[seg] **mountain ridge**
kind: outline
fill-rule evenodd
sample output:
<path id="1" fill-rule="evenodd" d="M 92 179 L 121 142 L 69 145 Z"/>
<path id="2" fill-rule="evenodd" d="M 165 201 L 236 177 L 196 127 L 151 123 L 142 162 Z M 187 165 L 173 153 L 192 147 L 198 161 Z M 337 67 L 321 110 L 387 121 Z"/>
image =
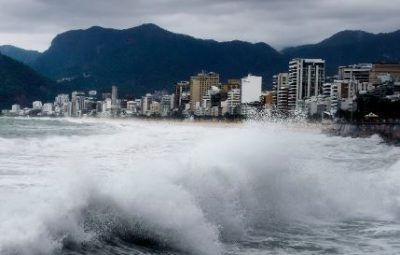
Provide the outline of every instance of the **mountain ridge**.
<path id="1" fill-rule="evenodd" d="M 211 70 L 220 73 L 223 79 L 232 78 L 239 78 L 250 72 L 270 78 L 277 68 L 270 70 L 266 67 L 275 65 L 283 69 L 284 56 L 269 45 L 264 43 L 253 43 L 238 41 L 218 42 L 214 40 L 199 39 L 186 35 L 171 32 L 152 24 L 145 24 L 137 27 L 121 30 L 102 28 L 97 26 L 82 30 L 73 30 L 57 35 L 53 40 L 49 49 L 40 56 L 33 66 L 38 71 L 54 79 L 58 80 L 66 77 L 73 78 L 73 82 L 69 82 L 70 86 L 79 89 L 108 89 L 111 84 L 115 83 L 120 85 L 123 92 L 138 95 L 156 89 L 171 88 L 175 82 L 189 77 L 200 70 Z"/>
<path id="2" fill-rule="evenodd" d="M 22 106 L 30 106 L 33 100 L 50 100 L 56 92 L 56 84 L 48 79 L 37 73 L 28 66 L 11 58 L 0 53 L 0 105 L 1 109 L 9 109 L 12 104 L 19 104 Z"/>
<path id="3" fill-rule="evenodd" d="M 331 74 L 336 73 L 338 66 L 367 62 L 400 62 L 400 30 L 388 33 L 380 33 L 374 34 L 359 30 L 345 30 L 335 34 L 319 43 L 287 48 L 281 52 L 288 58 L 299 57 L 312 57 L 325 59 L 327 64 L 327 73 Z"/>
<path id="4" fill-rule="evenodd" d="M 12 45 L 1 45 L 0 48 L 0 53 L 7 56 L 12 58 L 25 64 L 32 64 L 39 57 L 41 53 L 39 51 L 23 49 Z"/>
<path id="5" fill-rule="evenodd" d="M 56 36 L 47 50 L 39 54 L 36 59 L 28 64 L 41 74 L 54 80 L 59 80 L 60 91 L 84 90 L 95 89 L 102 91 L 108 91 L 111 85 L 116 84 L 120 87 L 121 93 L 137 96 L 155 90 L 164 89 L 173 90 L 173 86 L 177 81 L 190 78 L 190 76 L 202 70 L 214 71 L 220 73 L 222 81 L 232 78 L 239 78 L 250 73 L 263 76 L 264 88 L 270 88 L 272 75 L 279 72 L 286 72 L 288 68 L 288 61 L 294 57 L 322 58 L 326 60 L 326 69 L 328 75 L 336 74 L 338 66 L 366 62 L 400 62 L 400 30 L 387 33 L 371 33 L 360 30 L 347 30 L 341 31 L 317 43 L 291 47 L 278 51 L 268 44 L 263 42 L 253 43 L 239 40 L 225 41 L 220 42 L 212 39 L 201 39 L 188 35 L 171 32 L 152 23 L 146 23 L 139 26 L 125 29 L 105 28 L 99 26 L 67 31 Z"/>

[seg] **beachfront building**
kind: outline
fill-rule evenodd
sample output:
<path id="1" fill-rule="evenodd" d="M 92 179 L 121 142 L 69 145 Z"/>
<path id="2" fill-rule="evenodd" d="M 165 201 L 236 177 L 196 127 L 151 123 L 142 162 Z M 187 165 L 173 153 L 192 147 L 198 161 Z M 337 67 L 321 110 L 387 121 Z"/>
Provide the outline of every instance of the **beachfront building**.
<path id="1" fill-rule="evenodd" d="M 174 108 L 179 109 L 177 110 L 182 110 L 185 108 L 186 104 L 190 103 L 190 82 L 188 81 L 180 81 L 175 85 Z"/>
<path id="2" fill-rule="evenodd" d="M 370 74 L 369 81 L 370 83 L 375 84 L 381 82 L 379 78 L 383 75 L 389 75 L 393 81 L 400 81 L 400 64 L 384 64 L 379 63 L 377 64 L 373 64 L 372 67 Z"/>
<path id="3" fill-rule="evenodd" d="M 190 109 L 193 113 L 197 108 L 201 107 L 201 103 L 203 98 L 212 86 L 219 87 L 219 74 L 212 72 L 207 73 L 204 71 L 195 76 L 192 76 L 190 82 Z"/>
<path id="4" fill-rule="evenodd" d="M 357 64 L 345 66 L 342 66 L 338 67 L 338 80 L 356 80 L 360 82 L 361 83 L 365 82 L 368 83 L 369 81 L 370 73 L 372 68 L 372 64 L 368 63 L 364 63 L 360 64 Z"/>
<path id="5" fill-rule="evenodd" d="M 36 101 L 32 102 L 32 108 L 35 110 L 41 110 L 42 108 L 42 102 L 40 101 Z"/>
<path id="6" fill-rule="evenodd" d="M 325 81 L 325 60 L 319 59 L 309 59 L 298 58 L 292 59 L 289 63 L 289 75 L 288 98 L 288 107 L 290 111 L 299 110 L 304 110 L 304 103 L 305 99 L 311 98 L 313 96 L 319 96 L 322 92 L 322 85 Z"/>
<path id="7" fill-rule="evenodd" d="M 162 117 L 166 117 L 170 115 L 172 110 L 174 107 L 174 102 L 175 94 L 170 94 L 172 95 L 166 95 L 162 96 L 160 104 L 160 113 Z"/>
<path id="8" fill-rule="evenodd" d="M 229 91 L 227 95 L 227 101 L 226 99 L 227 105 L 227 110 L 229 114 L 234 115 L 239 113 L 239 108 L 241 101 L 240 96 L 241 94 L 240 89 L 233 89 Z"/>
<path id="9" fill-rule="evenodd" d="M 13 113 L 18 113 L 21 109 L 20 105 L 18 104 L 14 104 L 13 106 L 12 104 L 11 111 Z"/>
<path id="10" fill-rule="evenodd" d="M 226 83 L 222 85 L 221 89 L 223 92 L 227 92 L 233 89 L 240 89 L 241 87 L 241 80 L 239 79 L 228 79 L 227 83 Z"/>
<path id="11" fill-rule="evenodd" d="M 272 95 L 273 99 L 273 103 L 278 111 L 281 112 L 287 112 L 288 110 L 288 99 L 289 79 L 289 74 L 287 73 L 280 73 L 278 74 L 273 76 L 273 93 Z"/>
<path id="12" fill-rule="evenodd" d="M 254 76 L 250 74 L 248 76 L 241 79 L 241 90 L 240 88 L 241 96 L 241 104 L 247 104 L 257 102 L 259 102 L 262 94 L 262 77 L 260 76 Z"/>
<path id="13" fill-rule="evenodd" d="M 54 111 L 52 110 L 54 110 L 54 106 L 53 103 L 45 103 L 44 105 L 43 103 L 42 110 L 42 114 L 45 115 L 53 115 Z"/>
<path id="14" fill-rule="evenodd" d="M 142 97 L 141 102 L 141 113 L 142 115 L 146 115 L 150 114 L 150 107 L 153 100 L 153 98 L 152 94 L 148 93 L 146 95 Z"/>

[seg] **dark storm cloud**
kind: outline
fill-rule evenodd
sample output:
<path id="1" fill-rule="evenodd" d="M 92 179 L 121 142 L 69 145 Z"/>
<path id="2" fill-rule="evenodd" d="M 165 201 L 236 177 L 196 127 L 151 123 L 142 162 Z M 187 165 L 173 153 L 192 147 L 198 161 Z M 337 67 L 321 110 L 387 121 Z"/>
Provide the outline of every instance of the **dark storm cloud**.
<path id="1" fill-rule="evenodd" d="M 10 43 L 27 48 L 45 49 L 56 34 L 70 29 L 85 28 L 95 25 L 118 28 L 126 28 L 149 22 L 155 23 L 171 31 L 188 34 L 202 38 L 210 38 L 220 40 L 227 40 L 240 39 L 254 42 L 264 41 L 278 48 L 286 46 L 317 42 L 341 30 L 348 29 L 360 29 L 372 32 L 387 32 L 400 29 L 400 0 L 383 0 L 379 1 L 365 0 L 102 0 L 0 0 L 0 44 Z"/>

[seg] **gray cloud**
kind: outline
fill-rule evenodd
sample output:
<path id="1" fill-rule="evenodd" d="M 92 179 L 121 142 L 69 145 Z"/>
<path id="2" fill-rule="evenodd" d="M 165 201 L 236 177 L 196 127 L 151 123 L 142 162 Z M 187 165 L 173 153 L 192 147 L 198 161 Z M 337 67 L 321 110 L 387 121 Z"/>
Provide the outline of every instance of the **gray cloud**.
<path id="1" fill-rule="evenodd" d="M 57 34 L 72 29 L 85 28 L 95 25 L 117 28 L 126 28 L 150 22 L 155 23 L 171 31 L 188 34 L 196 37 L 220 40 L 230 40 L 237 39 L 255 42 L 263 41 L 277 48 L 308 43 L 315 43 L 341 30 L 348 29 L 359 29 L 371 32 L 388 32 L 400 29 L 400 0 L 244 0 L 67 0 L 0 0 L 0 44 L 11 44 L 26 48 L 43 50 L 49 47 L 51 39 Z"/>

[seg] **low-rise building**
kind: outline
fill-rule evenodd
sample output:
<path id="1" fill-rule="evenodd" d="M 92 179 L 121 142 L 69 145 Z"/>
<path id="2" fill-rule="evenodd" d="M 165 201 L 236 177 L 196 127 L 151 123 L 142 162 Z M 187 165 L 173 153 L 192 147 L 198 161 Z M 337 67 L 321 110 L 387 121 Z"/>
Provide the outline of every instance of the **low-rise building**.
<path id="1" fill-rule="evenodd" d="M 44 105 L 43 103 L 42 109 L 42 113 L 45 115 L 53 115 L 54 113 L 54 107 L 53 103 L 45 103 Z"/>
<path id="2" fill-rule="evenodd" d="M 14 114 L 18 114 L 20 112 L 21 108 L 19 104 L 13 104 L 11 108 L 11 111 L 10 112 Z"/>
<path id="3" fill-rule="evenodd" d="M 42 102 L 40 101 L 34 101 L 32 104 L 32 108 L 35 110 L 41 110 L 43 105 L 42 106 Z"/>

